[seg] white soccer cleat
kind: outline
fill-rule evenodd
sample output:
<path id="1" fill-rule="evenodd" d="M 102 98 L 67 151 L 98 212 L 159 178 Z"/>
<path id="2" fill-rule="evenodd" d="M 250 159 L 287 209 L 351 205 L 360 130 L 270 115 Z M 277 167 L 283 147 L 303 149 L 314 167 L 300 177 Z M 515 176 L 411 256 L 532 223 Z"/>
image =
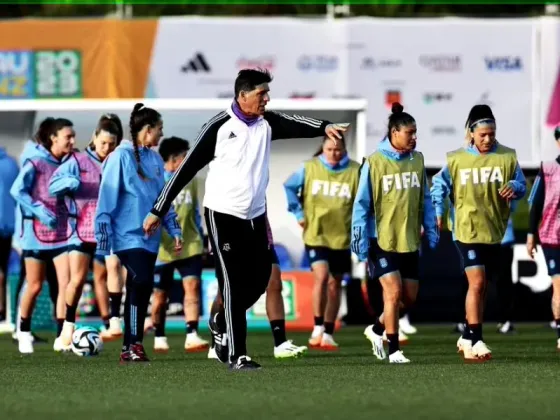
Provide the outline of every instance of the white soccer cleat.
<path id="1" fill-rule="evenodd" d="M 383 336 L 376 334 L 373 330 L 373 324 L 365 328 L 364 334 L 367 339 L 371 342 L 372 346 L 373 355 L 379 360 L 385 360 L 387 356 L 384 349 L 383 340 Z"/>
<path id="2" fill-rule="evenodd" d="M 169 350 L 169 346 L 168 344 L 167 337 L 154 337 L 154 353 L 166 354 Z"/>
<path id="3" fill-rule="evenodd" d="M 33 343 L 33 337 L 31 333 L 32 332 L 23 332 L 19 331 L 17 334 L 18 345 L 18 349 L 20 353 L 25 354 L 31 354 L 34 352 Z"/>
<path id="4" fill-rule="evenodd" d="M 459 353 L 463 353 L 464 349 L 465 346 L 471 347 L 472 345 L 472 344 L 471 340 L 464 339 L 462 336 L 460 336 L 457 342 L 457 352 Z"/>
<path id="5" fill-rule="evenodd" d="M 334 340 L 333 336 L 329 334 L 324 333 L 321 340 L 320 349 L 326 351 L 334 351 L 338 350 L 339 346 Z"/>
<path id="6" fill-rule="evenodd" d="M 71 342 L 70 345 L 67 344 L 63 341 L 62 336 L 60 336 L 56 338 L 54 342 L 53 349 L 56 352 L 67 352 L 71 351 Z"/>
<path id="7" fill-rule="evenodd" d="M 210 359 L 212 359 L 220 361 L 217 355 L 216 351 L 214 347 L 210 347 L 207 358 Z"/>
<path id="8" fill-rule="evenodd" d="M 108 332 L 115 338 L 121 337 L 123 335 L 123 331 L 121 321 L 119 317 L 111 317 L 109 321 L 109 327 Z"/>
<path id="9" fill-rule="evenodd" d="M 412 335 L 417 333 L 417 328 L 413 326 L 410 322 L 408 315 L 406 315 L 399 319 L 399 330 L 406 334 Z"/>
<path id="10" fill-rule="evenodd" d="M 72 336 L 75 330 L 75 323 L 66 321 L 64 321 L 61 333 L 58 338 L 60 341 L 61 350 L 57 350 L 56 346 L 54 349 L 56 351 L 67 351 L 71 349 L 72 340 Z"/>
<path id="11" fill-rule="evenodd" d="M 491 359 L 492 357 L 491 351 L 483 341 L 478 341 L 474 346 L 468 345 L 463 346 L 463 355 L 465 363 L 482 363 Z"/>
<path id="12" fill-rule="evenodd" d="M 320 348 L 323 334 L 324 334 L 324 326 L 314 326 L 310 339 L 308 340 L 308 344 L 310 348 Z"/>
<path id="13" fill-rule="evenodd" d="M 307 346 L 298 346 L 294 345 L 292 340 L 288 340 L 278 346 L 274 347 L 274 356 L 276 359 L 297 358 L 303 355 L 307 350 Z"/>
<path id="14" fill-rule="evenodd" d="M 410 360 L 406 358 L 401 350 L 399 350 L 389 355 L 389 363 L 403 364 L 412 362 Z"/>
<path id="15" fill-rule="evenodd" d="M 404 345 L 408 344 L 409 340 L 408 336 L 400 329 L 399 330 L 398 335 L 399 343 L 400 345 Z M 382 337 L 384 342 L 388 342 L 387 341 L 386 331 L 385 330 Z"/>
<path id="16" fill-rule="evenodd" d="M 196 331 L 186 335 L 186 338 L 184 348 L 185 352 L 189 353 L 192 352 L 199 352 L 206 351 L 209 347 L 209 342 L 201 338 Z"/>

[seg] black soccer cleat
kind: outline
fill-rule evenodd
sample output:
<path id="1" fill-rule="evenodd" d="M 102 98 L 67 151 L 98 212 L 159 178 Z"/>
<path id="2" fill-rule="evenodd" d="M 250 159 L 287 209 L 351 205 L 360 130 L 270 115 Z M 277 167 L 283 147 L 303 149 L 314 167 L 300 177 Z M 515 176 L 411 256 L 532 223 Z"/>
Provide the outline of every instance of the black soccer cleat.
<path id="1" fill-rule="evenodd" d="M 240 356 L 235 363 L 230 363 L 230 370 L 259 370 L 262 368 L 261 365 L 253 361 L 250 357 L 246 356 Z"/>
<path id="2" fill-rule="evenodd" d="M 229 358 L 229 350 L 228 345 L 227 336 L 226 332 L 221 330 L 216 320 L 218 314 L 213 315 L 215 316 L 209 318 L 209 328 L 212 335 L 212 347 L 215 351 L 218 360 L 222 363 L 227 363 Z"/>

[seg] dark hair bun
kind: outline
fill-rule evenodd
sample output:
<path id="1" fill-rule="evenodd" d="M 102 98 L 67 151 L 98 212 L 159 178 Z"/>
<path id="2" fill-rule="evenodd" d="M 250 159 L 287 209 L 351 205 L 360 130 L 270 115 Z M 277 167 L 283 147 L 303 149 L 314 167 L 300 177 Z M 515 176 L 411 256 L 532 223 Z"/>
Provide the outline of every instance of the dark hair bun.
<path id="1" fill-rule="evenodd" d="M 137 112 L 144 107 L 144 104 L 142 103 L 136 103 L 133 109 L 133 113 L 136 113 Z"/>
<path id="2" fill-rule="evenodd" d="M 404 111 L 404 107 L 399 103 L 398 102 L 394 102 L 392 105 L 391 110 L 393 114 L 398 114 L 403 112 Z"/>

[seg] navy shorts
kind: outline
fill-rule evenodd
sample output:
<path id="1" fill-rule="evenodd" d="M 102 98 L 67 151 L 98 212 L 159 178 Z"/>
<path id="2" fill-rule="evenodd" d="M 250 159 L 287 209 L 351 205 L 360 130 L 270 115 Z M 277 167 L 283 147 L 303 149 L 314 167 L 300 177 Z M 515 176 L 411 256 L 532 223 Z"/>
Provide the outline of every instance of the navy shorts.
<path id="1" fill-rule="evenodd" d="M 560 248 L 556 247 L 552 247 L 544 245 L 542 245 L 542 249 L 546 262 L 548 271 L 548 275 L 552 277 L 560 275 Z"/>
<path id="2" fill-rule="evenodd" d="M 376 279 L 390 273 L 398 271 L 402 279 L 419 280 L 419 251 L 402 253 L 382 250 L 379 246 L 377 240 L 370 240 L 370 244 L 368 252 L 368 263 L 370 267 L 370 271 Z"/>
<path id="3" fill-rule="evenodd" d="M 22 255 L 25 259 L 30 258 L 38 260 L 44 262 L 51 261 L 62 254 L 67 252 L 68 248 L 67 245 L 59 248 L 54 249 L 42 250 L 23 250 Z"/>
<path id="4" fill-rule="evenodd" d="M 156 265 L 154 279 L 154 288 L 165 291 L 169 290 L 174 279 L 175 270 L 178 271 L 182 280 L 189 278 L 201 278 L 203 265 L 202 255 L 195 255 L 195 256 L 165 264 L 160 265 Z"/>
<path id="5" fill-rule="evenodd" d="M 484 267 L 485 271 L 489 274 L 496 269 L 500 261 L 501 249 L 501 244 L 471 244 L 463 243 L 459 241 L 455 241 L 464 270 L 465 270 L 471 267 Z"/>
<path id="6" fill-rule="evenodd" d="M 328 262 L 330 273 L 334 275 L 343 275 L 351 273 L 352 269 L 351 250 L 335 250 L 325 247 L 314 247 L 305 245 L 311 266 L 311 268 L 315 262 Z"/>
<path id="7" fill-rule="evenodd" d="M 83 242 L 78 245 L 69 245 L 68 248 L 68 252 L 76 251 L 87 255 L 91 258 L 93 258 L 95 254 L 96 248 L 96 244 L 94 243 L 85 243 Z"/>
<path id="8" fill-rule="evenodd" d="M 274 265 L 279 265 L 279 259 L 274 247 L 274 245 L 272 245 L 270 249 L 271 255 L 271 263 Z"/>

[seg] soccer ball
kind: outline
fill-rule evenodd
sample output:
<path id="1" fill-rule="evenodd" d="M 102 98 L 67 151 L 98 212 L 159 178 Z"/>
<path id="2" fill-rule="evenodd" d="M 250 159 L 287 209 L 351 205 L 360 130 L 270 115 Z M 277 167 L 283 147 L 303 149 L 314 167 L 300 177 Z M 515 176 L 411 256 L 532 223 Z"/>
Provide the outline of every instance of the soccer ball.
<path id="1" fill-rule="evenodd" d="M 79 356 L 94 356 L 99 354 L 103 347 L 103 342 L 97 330 L 91 327 L 83 327 L 75 330 L 72 337 L 72 349 L 73 353 Z"/>

